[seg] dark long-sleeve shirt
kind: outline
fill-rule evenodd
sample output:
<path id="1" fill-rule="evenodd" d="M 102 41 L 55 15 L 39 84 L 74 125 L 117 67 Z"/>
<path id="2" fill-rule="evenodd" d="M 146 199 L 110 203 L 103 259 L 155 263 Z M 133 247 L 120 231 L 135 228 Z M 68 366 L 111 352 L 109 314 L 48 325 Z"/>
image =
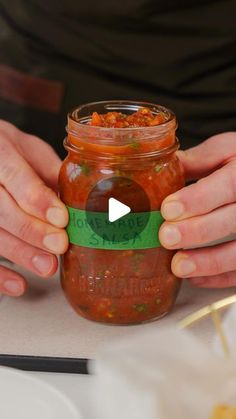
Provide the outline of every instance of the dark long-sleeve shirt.
<path id="1" fill-rule="evenodd" d="M 184 148 L 197 144 L 213 134 L 236 129 L 236 0 L 127 0 L 123 1 L 101 0 L 97 1 L 91 0 L 0 0 L 0 117 L 11 121 L 22 129 L 40 136 L 53 145 L 62 156 L 62 141 L 65 134 L 66 115 L 69 110 L 77 105 L 91 101 L 110 99 L 127 99 L 151 101 L 169 107 L 176 113 L 179 123 L 178 135 Z"/>

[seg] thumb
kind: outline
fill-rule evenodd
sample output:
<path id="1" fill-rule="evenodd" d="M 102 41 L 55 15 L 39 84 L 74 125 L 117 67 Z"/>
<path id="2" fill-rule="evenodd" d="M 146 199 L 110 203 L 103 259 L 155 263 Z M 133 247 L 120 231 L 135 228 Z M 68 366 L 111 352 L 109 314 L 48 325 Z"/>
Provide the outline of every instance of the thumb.
<path id="1" fill-rule="evenodd" d="M 184 151 L 182 150 L 177 152 L 178 157 L 181 162 L 184 169 L 186 178 L 190 180 L 197 179 L 207 176 L 209 174 L 225 164 L 234 156 L 236 156 L 236 133 L 232 132 L 227 132 L 229 133 L 225 133 L 213 136 L 206 140 L 204 142 L 197 146 Z"/>

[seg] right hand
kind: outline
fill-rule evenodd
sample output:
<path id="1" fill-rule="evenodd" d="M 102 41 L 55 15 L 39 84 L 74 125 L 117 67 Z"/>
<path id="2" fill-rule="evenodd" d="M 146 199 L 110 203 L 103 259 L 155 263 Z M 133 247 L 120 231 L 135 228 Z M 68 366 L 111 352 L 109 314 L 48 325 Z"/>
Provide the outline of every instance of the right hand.
<path id="1" fill-rule="evenodd" d="M 45 278 L 49 277 L 56 272 L 58 263 L 56 255 L 64 253 L 68 245 L 67 235 L 64 229 L 68 221 L 68 214 L 65 206 L 56 195 L 57 181 L 61 161 L 52 148 L 45 142 L 34 136 L 24 133 L 6 121 L 0 121 L 0 256 L 5 258 Z M 23 294 L 26 288 L 26 282 L 22 275 L 12 270 L 0 265 L 0 293 L 18 297 Z"/>

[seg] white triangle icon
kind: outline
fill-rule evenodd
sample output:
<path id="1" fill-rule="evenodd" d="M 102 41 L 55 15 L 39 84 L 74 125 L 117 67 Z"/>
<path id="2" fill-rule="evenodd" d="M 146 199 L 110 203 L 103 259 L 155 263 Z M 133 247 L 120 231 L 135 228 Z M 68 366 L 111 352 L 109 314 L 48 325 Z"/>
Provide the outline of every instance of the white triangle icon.
<path id="1" fill-rule="evenodd" d="M 110 222 L 113 222 L 121 218 L 131 212 L 131 208 L 128 206 L 119 201 L 114 198 L 109 198 L 108 217 Z"/>

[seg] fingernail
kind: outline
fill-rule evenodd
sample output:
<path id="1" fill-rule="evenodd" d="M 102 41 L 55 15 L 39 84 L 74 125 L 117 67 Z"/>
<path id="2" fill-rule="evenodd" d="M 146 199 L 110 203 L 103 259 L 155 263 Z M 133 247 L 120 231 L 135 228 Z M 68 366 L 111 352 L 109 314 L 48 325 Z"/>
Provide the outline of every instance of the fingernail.
<path id="1" fill-rule="evenodd" d="M 14 280 L 6 280 L 3 284 L 4 288 L 8 294 L 12 295 L 13 296 L 20 296 L 23 292 L 23 286 L 18 281 Z"/>
<path id="2" fill-rule="evenodd" d="M 43 243 L 46 248 L 52 252 L 58 254 L 63 253 L 66 247 L 66 243 L 64 234 L 60 233 L 53 233 L 44 237 Z"/>
<path id="3" fill-rule="evenodd" d="M 178 275 L 181 276 L 187 276 L 191 274 L 196 270 L 196 266 L 194 262 L 188 258 L 183 258 L 179 260 L 175 266 L 175 270 Z"/>
<path id="4" fill-rule="evenodd" d="M 45 254 L 38 254 L 32 258 L 32 263 L 36 269 L 39 273 L 45 275 L 49 274 L 52 270 L 54 261 L 53 256 L 52 256 Z"/>
<path id="5" fill-rule="evenodd" d="M 160 235 L 161 241 L 163 245 L 171 246 L 175 245 L 180 242 L 181 238 L 181 234 L 178 228 L 174 226 L 170 225 L 165 225 L 161 230 Z"/>
<path id="6" fill-rule="evenodd" d="M 62 208 L 56 207 L 52 207 L 48 209 L 46 215 L 47 220 L 53 225 L 57 226 L 58 227 L 65 227 L 68 221 L 68 217 L 66 213 Z"/>
<path id="7" fill-rule="evenodd" d="M 161 210 L 163 217 L 167 220 L 173 220 L 178 218 L 184 214 L 184 209 L 183 204 L 177 201 L 171 201 L 166 203 L 162 206 Z"/>

